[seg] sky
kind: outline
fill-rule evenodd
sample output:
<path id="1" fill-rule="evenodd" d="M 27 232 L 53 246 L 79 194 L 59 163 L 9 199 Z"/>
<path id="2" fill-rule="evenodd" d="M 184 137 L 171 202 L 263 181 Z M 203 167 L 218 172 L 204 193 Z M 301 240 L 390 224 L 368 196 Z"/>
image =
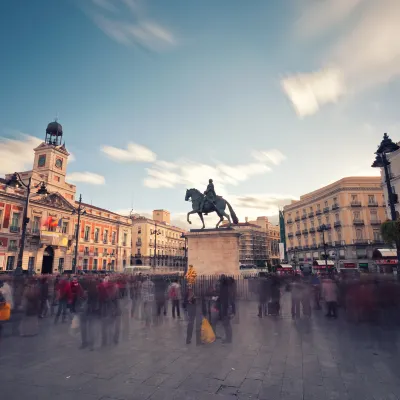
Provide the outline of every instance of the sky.
<path id="1" fill-rule="evenodd" d="M 214 180 L 215 190 L 232 204 L 241 221 L 246 217 L 270 216 L 275 222 L 278 208 L 305 193 L 319 188 L 345 176 L 372 176 L 380 173 L 370 167 L 377 147 L 386 131 L 395 141 L 400 141 L 400 123 L 398 112 L 400 61 L 400 2 L 396 0 L 292 0 L 277 1 L 205 0 L 200 1 L 162 0 L 3 0 L 0 5 L 0 175 L 31 168 L 34 147 L 43 140 L 47 124 L 57 117 L 63 128 L 66 147 L 73 154 L 68 166 L 68 181 L 75 183 L 85 202 L 125 214 L 133 208 L 135 212 L 147 215 L 154 209 L 169 209 L 174 224 L 181 225 L 192 205 L 184 201 L 186 189 L 194 187 L 204 192 L 210 177 Z M 215 218 L 207 216 L 206 226 L 213 225 Z"/>

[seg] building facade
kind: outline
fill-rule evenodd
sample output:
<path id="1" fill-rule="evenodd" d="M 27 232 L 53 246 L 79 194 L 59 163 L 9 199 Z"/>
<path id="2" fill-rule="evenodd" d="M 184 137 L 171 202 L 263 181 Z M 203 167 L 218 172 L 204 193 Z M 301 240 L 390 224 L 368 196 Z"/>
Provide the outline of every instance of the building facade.
<path id="1" fill-rule="evenodd" d="M 63 134 L 61 124 L 52 121 L 47 127 L 45 141 L 34 150 L 35 155 L 33 169 L 19 173 L 22 182 L 28 184 L 31 177 L 31 192 L 27 214 L 28 221 L 22 267 L 39 273 L 48 273 L 61 272 L 72 269 L 75 245 L 78 246 L 77 268 L 83 270 L 122 270 L 124 266 L 129 265 L 131 257 L 131 219 L 89 204 L 81 203 L 87 213 L 81 217 L 77 245 L 75 238 L 78 220 L 77 214 L 76 187 L 65 181 L 69 154 L 61 140 Z M 7 184 L 12 175 L 12 170 L 5 178 L 0 180 L 0 270 L 13 270 L 16 266 L 18 254 L 20 248 L 23 223 L 23 216 L 27 192 L 23 187 L 13 189 Z M 49 195 L 40 195 L 36 193 L 36 187 L 43 182 L 46 186 Z"/>
<path id="2" fill-rule="evenodd" d="M 280 227 L 272 224 L 268 219 L 268 217 L 262 216 L 253 221 L 249 221 L 246 216 L 245 221 L 246 222 L 232 225 L 232 228 L 240 230 L 242 234 L 240 238 L 240 253 L 239 257 L 242 264 L 261 265 L 264 261 L 266 265 L 272 266 L 280 264 L 279 248 L 280 238 Z M 224 221 L 223 226 L 228 224 L 228 222 Z"/>
<path id="3" fill-rule="evenodd" d="M 153 210 L 153 219 L 138 215 L 132 215 L 132 265 L 142 265 L 158 267 L 168 267 L 181 269 L 185 268 L 187 261 L 187 244 L 184 235 L 186 231 L 170 224 L 170 213 L 166 210 Z"/>
<path id="4" fill-rule="evenodd" d="M 333 260 L 337 268 L 361 268 L 372 270 L 376 267 L 374 264 L 372 254 L 374 250 L 383 246 L 380 230 L 381 223 L 386 220 L 386 211 L 380 177 L 348 177 L 300 197 L 300 201 L 295 201 L 284 207 L 286 240 L 289 262 L 300 266 L 311 266 L 315 261 L 324 260 L 325 249 L 331 261 Z"/>

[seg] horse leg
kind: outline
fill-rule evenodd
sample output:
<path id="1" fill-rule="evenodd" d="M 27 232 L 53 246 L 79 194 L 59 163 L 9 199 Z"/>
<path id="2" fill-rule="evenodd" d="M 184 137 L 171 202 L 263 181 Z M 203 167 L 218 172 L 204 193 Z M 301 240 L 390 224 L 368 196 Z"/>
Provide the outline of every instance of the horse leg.
<path id="1" fill-rule="evenodd" d="M 192 214 L 196 213 L 196 211 L 193 211 L 193 210 L 187 213 L 187 221 L 190 225 L 191 223 L 190 219 L 189 221 L 189 216 Z"/>
<path id="2" fill-rule="evenodd" d="M 201 220 L 203 225 L 201 229 L 204 229 L 205 227 L 204 220 L 203 216 L 201 212 L 198 212 L 198 214 Z"/>
<path id="3" fill-rule="evenodd" d="M 220 224 L 223 220 L 224 215 L 228 220 L 229 224 L 229 228 L 231 225 L 231 221 L 230 216 L 223 211 L 224 210 L 219 210 L 220 216 L 220 220 L 217 224 L 216 228 L 218 228 Z"/>

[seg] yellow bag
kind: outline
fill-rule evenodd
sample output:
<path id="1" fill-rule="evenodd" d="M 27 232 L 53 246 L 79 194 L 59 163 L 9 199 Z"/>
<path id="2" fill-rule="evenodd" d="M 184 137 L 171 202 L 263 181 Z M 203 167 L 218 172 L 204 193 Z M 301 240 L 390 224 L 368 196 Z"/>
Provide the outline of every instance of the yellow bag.
<path id="1" fill-rule="evenodd" d="M 216 339 L 215 334 L 209 322 L 204 316 L 202 321 L 201 328 L 201 339 L 202 343 L 207 344 L 213 343 Z"/>
<path id="2" fill-rule="evenodd" d="M 4 303 L 0 305 L 0 321 L 8 321 L 10 318 L 11 313 L 11 309 L 10 304 L 6 303 Z"/>

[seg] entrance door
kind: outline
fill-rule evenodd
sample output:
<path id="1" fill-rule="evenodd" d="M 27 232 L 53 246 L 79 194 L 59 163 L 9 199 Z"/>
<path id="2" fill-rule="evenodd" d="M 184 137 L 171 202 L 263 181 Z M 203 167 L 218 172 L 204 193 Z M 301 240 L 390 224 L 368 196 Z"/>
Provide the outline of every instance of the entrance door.
<path id="1" fill-rule="evenodd" d="M 42 268 L 41 273 L 44 274 L 52 274 L 53 270 L 54 251 L 52 247 L 50 246 L 49 246 L 45 248 L 43 258 Z"/>

